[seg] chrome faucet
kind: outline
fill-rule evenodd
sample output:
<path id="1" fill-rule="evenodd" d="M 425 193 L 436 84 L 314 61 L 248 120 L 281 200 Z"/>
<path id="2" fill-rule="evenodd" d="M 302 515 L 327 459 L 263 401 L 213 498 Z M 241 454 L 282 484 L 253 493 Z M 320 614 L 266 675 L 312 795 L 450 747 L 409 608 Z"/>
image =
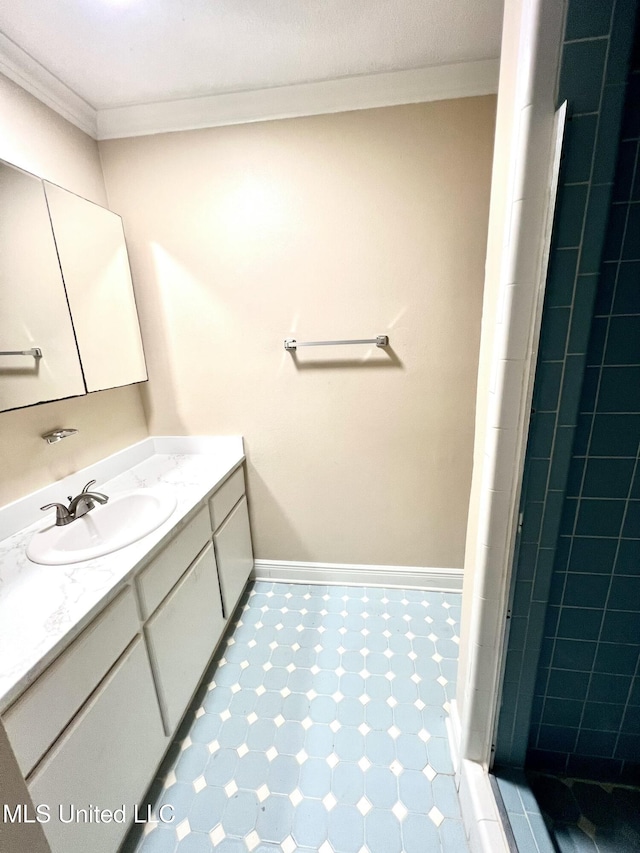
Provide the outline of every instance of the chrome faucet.
<path id="1" fill-rule="evenodd" d="M 44 511 L 56 507 L 56 526 L 63 526 L 81 517 L 94 508 L 96 501 L 101 504 L 106 504 L 109 500 L 108 496 L 102 493 L 89 491 L 90 487 L 96 483 L 96 480 L 90 480 L 83 488 L 80 494 L 74 497 L 68 496 L 70 502 L 68 507 L 60 503 L 50 503 L 40 508 Z"/>

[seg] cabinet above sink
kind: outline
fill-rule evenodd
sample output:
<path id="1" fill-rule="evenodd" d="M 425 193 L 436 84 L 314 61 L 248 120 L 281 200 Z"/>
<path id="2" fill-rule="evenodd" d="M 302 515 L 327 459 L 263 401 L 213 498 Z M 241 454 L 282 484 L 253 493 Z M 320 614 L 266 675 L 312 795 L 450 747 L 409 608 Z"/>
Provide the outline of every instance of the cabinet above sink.
<path id="1" fill-rule="evenodd" d="M 115 213 L 0 160 L 0 412 L 147 380 L 147 375 L 122 223 Z"/>

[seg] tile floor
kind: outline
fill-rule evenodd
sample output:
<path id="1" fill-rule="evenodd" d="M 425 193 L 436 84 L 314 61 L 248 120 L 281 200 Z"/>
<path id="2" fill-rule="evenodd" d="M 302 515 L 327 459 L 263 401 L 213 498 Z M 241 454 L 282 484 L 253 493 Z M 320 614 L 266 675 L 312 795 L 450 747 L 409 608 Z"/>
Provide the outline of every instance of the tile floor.
<path id="1" fill-rule="evenodd" d="M 529 783 L 548 825 L 551 836 L 559 853 L 637 853 L 640 849 L 640 789 L 610 784 L 601 784 L 537 773 L 527 773 Z"/>
<path id="2" fill-rule="evenodd" d="M 161 805 L 172 805 L 176 819 L 171 825 L 149 821 L 124 848 L 140 853 L 238 853 L 275 851 L 309 853 L 463 853 L 467 852 L 445 729 L 448 704 L 455 691 L 461 595 L 409 590 L 255 582 L 246 593 L 200 692 L 182 727 L 150 798 L 156 818 Z"/>

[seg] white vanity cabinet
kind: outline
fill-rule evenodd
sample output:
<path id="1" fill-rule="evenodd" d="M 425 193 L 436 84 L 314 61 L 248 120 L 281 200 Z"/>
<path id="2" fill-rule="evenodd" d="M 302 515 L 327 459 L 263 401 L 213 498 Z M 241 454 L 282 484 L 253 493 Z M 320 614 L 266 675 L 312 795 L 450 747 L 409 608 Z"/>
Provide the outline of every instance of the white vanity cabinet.
<path id="1" fill-rule="evenodd" d="M 143 558 L 123 586 L 32 684 L 2 714 L 2 720 L 35 806 L 48 805 L 51 818 L 42 827 L 53 853 L 116 853 L 196 691 L 251 572 L 253 562 L 243 469 L 238 466 L 208 499 L 208 495 L 179 523 L 180 530 L 149 559 Z M 118 819 L 95 820 L 95 810 L 119 810 Z M 93 815 L 92 819 L 77 818 L 83 808 Z"/>
<path id="2" fill-rule="evenodd" d="M 81 713 L 28 782 L 34 804 L 45 803 L 51 808 L 51 819 L 43 828 L 53 853 L 114 853 L 128 829 L 135 805 L 142 798 L 167 743 L 159 713 L 153 681 L 144 642 L 138 637 L 99 688 Z M 125 806 L 125 822 L 62 822 L 73 815 L 72 810 L 92 807 L 112 810 Z"/>
<path id="3" fill-rule="evenodd" d="M 214 534 L 214 544 L 225 617 L 228 618 L 232 613 L 246 584 L 253 567 L 253 554 L 243 468 L 238 468 L 212 497 L 209 502 L 209 506 Z"/>
<path id="4" fill-rule="evenodd" d="M 223 630 L 224 626 L 213 546 L 209 543 L 167 599 L 144 627 L 155 676 L 167 734 L 174 733 L 199 683 Z"/>

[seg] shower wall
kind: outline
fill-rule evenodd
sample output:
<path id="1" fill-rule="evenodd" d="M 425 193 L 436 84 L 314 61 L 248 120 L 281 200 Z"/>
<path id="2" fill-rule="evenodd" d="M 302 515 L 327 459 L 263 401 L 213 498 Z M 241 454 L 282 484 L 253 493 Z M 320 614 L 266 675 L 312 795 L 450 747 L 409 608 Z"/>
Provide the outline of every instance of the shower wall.
<path id="1" fill-rule="evenodd" d="M 640 68 L 632 71 L 628 89 L 615 179 L 587 355 L 585 373 L 564 502 L 539 665 L 527 763 L 538 768 L 564 770 L 573 775 L 640 782 L 640 468 L 639 463 L 640 435 L 640 172 L 638 161 L 640 129 Z"/>
<path id="2" fill-rule="evenodd" d="M 640 390 L 640 319 L 632 307 L 633 275 L 640 252 L 640 206 L 633 201 L 638 137 L 635 126 L 638 109 L 636 71 L 629 70 L 636 6 L 632 0 L 593 3 L 569 0 L 557 103 L 568 100 L 568 117 L 535 384 L 521 506 L 522 524 L 514 569 L 507 657 L 495 754 L 496 765 L 532 766 L 601 778 L 631 778 L 637 770 L 638 750 L 637 706 L 640 702 L 637 668 L 640 634 L 638 549 L 640 545 L 640 484 L 636 479 Z"/>

